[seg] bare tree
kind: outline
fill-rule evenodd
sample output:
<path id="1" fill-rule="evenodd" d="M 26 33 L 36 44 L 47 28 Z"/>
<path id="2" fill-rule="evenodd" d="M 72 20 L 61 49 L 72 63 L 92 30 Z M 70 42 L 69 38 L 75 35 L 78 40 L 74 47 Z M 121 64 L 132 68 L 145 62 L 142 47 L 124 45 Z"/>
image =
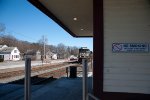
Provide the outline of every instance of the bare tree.
<path id="1" fill-rule="evenodd" d="M 62 43 L 61 43 L 57 45 L 57 51 L 58 57 L 62 59 L 63 58 L 65 58 L 65 54 L 66 46 Z"/>
<path id="2" fill-rule="evenodd" d="M 48 39 L 43 35 L 39 41 L 38 42 L 40 45 L 41 46 L 40 50 L 42 55 L 45 55 L 45 52 L 47 52 L 47 49 L 45 49 L 49 47 L 47 47 L 48 41 Z"/>
<path id="3" fill-rule="evenodd" d="M 50 45 L 48 46 L 51 51 L 51 52 L 56 53 L 57 53 L 57 46 L 53 45 Z"/>
<path id="4" fill-rule="evenodd" d="M 0 44 L 3 44 L 3 40 L 2 36 L 5 32 L 6 26 L 5 28 L 5 24 L 0 23 Z"/>
<path id="5" fill-rule="evenodd" d="M 71 49 L 71 55 L 78 56 L 79 52 L 79 48 L 75 46 L 74 45 Z"/>
<path id="6" fill-rule="evenodd" d="M 71 53 L 71 47 L 69 45 L 66 50 L 66 58 L 70 57 Z"/>
<path id="7" fill-rule="evenodd" d="M 41 55 L 42 55 L 41 58 L 43 61 L 43 58 L 46 59 L 46 52 L 50 51 L 49 50 L 48 47 L 47 43 L 48 45 L 48 39 L 43 35 L 39 41 L 37 42 L 39 43 L 41 48 L 40 47 Z"/>
<path id="8" fill-rule="evenodd" d="M 6 30 L 5 24 L 1 23 L 0 24 L 0 33 L 5 33 L 5 28 Z"/>
<path id="9" fill-rule="evenodd" d="M 13 36 L 9 34 L 7 35 L 1 35 L 1 40 L 3 45 L 4 44 L 11 47 L 16 45 L 17 41 L 17 39 Z"/>

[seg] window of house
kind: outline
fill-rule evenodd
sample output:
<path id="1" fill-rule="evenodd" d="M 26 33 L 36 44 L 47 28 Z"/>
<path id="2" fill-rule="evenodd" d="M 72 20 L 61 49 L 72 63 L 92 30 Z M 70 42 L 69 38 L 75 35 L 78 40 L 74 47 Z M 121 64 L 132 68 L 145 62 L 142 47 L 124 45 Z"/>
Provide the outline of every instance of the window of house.
<path id="1" fill-rule="evenodd" d="M 16 55 L 16 58 L 19 58 L 19 55 Z"/>
<path id="2" fill-rule="evenodd" d="M 0 59 L 3 59 L 4 57 L 4 55 L 0 55 Z"/>
<path id="3" fill-rule="evenodd" d="M 14 50 L 14 53 L 17 53 L 17 50 Z"/>

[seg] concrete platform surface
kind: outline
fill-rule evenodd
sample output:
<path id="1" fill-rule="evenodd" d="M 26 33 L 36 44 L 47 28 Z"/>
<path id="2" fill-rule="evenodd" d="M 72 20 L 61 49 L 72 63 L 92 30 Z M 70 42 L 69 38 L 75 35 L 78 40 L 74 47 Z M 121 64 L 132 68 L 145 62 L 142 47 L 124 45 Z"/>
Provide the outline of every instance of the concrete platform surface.
<path id="1" fill-rule="evenodd" d="M 68 78 L 64 77 L 53 81 L 48 81 L 48 82 L 35 85 L 32 85 L 31 88 L 31 100 L 82 100 L 82 77 L 74 78 Z M 24 84 L 0 84 L 0 100 L 24 100 Z M 92 83 L 92 79 L 90 76 L 88 79 L 88 87 L 91 92 Z"/>
<path id="2" fill-rule="evenodd" d="M 68 78 L 62 78 L 60 79 L 59 79 L 55 81 L 44 86 L 38 90 L 37 90 L 33 92 L 32 91 L 32 95 L 31 100 L 82 100 L 82 78 L 72 78 L 74 79 Z M 90 85 L 89 83 L 89 89 L 91 85 L 91 77 L 89 81 Z"/>

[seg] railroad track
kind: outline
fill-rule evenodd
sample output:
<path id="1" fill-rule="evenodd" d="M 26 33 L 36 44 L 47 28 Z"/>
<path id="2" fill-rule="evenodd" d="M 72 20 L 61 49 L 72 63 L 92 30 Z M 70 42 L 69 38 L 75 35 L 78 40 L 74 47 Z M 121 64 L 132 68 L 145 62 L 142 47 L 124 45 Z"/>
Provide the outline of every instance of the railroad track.
<path id="1" fill-rule="evenodd" d="M 68 64 L 64 63 L 66 64 L 61 64 L 57 65 L 47 66 L 33 67 L 31 70 L 31 75 L 32 77 L 42 74 L 47 73 L 58 70 L 64 68 L 71 66 L 79 66 L 76 64 L 70 64 L 66 63 Z M 16 80 L 23 79 L 25 75 L 24 74 L 24 69 L 16 71 L 6 72 L 0 73 L 0 83 L 8 83 Z"/>

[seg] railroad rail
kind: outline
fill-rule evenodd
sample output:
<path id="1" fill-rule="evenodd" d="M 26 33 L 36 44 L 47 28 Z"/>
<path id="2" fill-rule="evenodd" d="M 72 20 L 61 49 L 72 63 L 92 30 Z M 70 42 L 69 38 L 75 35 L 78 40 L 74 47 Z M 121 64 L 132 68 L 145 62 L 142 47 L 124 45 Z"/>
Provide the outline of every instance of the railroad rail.
<path id="1" fill-rule="evenodd" d="M 50 73 L 50 72 L 59 70 L 70 66 L 78 66 L 78 64 L 72 64 L 64 63 L 66 64 L 62 63 L 64 64 L 60 64 L 49 66 L 51 65 L 37 67 L 33 67 L 31 70 L 31 77 L 32 77 L 46 73 Z M 0 73 L 0 83 L 8 83 L 16 80 L 23 79 L 25 76 L 23 68 L 22 70 L 18 70 L 9 72 L 6 72 Z"/>

